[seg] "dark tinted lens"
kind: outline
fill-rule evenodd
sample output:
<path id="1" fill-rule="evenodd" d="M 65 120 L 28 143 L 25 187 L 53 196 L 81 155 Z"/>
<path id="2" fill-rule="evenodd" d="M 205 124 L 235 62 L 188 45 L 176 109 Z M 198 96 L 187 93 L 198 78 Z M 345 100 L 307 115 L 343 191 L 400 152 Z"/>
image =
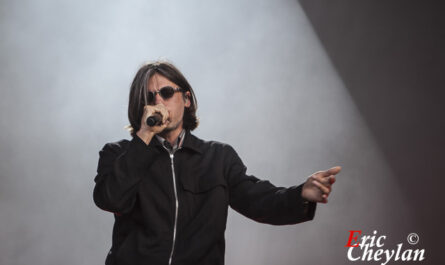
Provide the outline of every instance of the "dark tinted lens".
<path id="1" fill-rule="evenodd" d="M 149 91 L 148 90 L 147 99 L 149 104 L 154 102 L 155 96 L 153 92 Z"/>
<path id="2" fill-rule="evenodd" d="M 171 98 L 175 92 L 174 88 L 169 86 L 167 86 L 162 88 L 161 88 L 159 92 L 162 98 L 165 99 Z"/>

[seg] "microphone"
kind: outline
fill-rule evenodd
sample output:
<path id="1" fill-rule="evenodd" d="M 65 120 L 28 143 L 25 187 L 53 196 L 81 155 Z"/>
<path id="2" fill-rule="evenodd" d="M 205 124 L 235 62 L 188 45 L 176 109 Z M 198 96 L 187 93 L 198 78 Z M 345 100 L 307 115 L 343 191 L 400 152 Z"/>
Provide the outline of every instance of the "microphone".
<path id="1" fill-rule="evenodd" d="M 151 127 L 159 125 L 162 123 L 162 117 L 159 113 L 155 113 L 153 114 L 147 118 L 146 123 L 147 125 Z"/>

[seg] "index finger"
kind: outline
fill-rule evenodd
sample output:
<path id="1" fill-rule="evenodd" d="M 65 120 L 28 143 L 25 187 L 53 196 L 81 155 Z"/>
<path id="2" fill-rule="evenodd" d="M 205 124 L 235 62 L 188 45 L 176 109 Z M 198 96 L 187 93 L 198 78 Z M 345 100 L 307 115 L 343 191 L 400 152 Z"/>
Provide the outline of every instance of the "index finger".
<path id="1" fill-rule="evenodd" d="M 166 110 L 166 107 L 162 104 L 160 103 L 158 104 L 154 106 L 153 106 L 155 110 L 159 111 L 160 113 L 162 110 Z"/>
<path id="2" fill-rule="evenodd" d="M 154 106 L 153 105 L 154 112 L 157 112 L 163 116 L 163 118 L 168 115 L 168 111 L 166 107 L 162 104 L 158 104 Z"/>
<path id="3" fill-rule="evenodd" d="M 331 176 L 329 175 L 334 175 L 338 174 L 341 170 L 341 167 L 340 166 L 337 166 L 333 167 L 323 172 L 323 176 L 326 177 Z"/>

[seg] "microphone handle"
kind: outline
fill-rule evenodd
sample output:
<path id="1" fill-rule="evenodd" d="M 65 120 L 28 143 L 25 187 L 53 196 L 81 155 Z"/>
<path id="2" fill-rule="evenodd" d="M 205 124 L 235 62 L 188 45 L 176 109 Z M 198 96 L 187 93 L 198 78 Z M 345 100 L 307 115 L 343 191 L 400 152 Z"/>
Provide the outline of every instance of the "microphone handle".
<path id="1" fill-rule="evenodd" d="M 159 113 L 155 113 L 153 114 L 147 118 L 146 123 L 147 125 L 151 127 L 160 125 L 162 121 L 162 117 Z"/>

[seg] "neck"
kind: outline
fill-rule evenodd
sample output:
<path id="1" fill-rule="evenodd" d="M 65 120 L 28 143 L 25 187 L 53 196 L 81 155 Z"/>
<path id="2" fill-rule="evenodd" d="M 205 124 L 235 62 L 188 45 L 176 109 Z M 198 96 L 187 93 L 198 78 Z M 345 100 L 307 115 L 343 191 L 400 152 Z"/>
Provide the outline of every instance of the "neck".
<path id="1" fill-rule="evenodd" d="M 172 146 L 180 134 L 183 128 L 182 126 L 178 126 L 176 129 L 169 131 L 165 132 L 161 132 L 159 135 L 165 139 L 166 139 Z"/>

